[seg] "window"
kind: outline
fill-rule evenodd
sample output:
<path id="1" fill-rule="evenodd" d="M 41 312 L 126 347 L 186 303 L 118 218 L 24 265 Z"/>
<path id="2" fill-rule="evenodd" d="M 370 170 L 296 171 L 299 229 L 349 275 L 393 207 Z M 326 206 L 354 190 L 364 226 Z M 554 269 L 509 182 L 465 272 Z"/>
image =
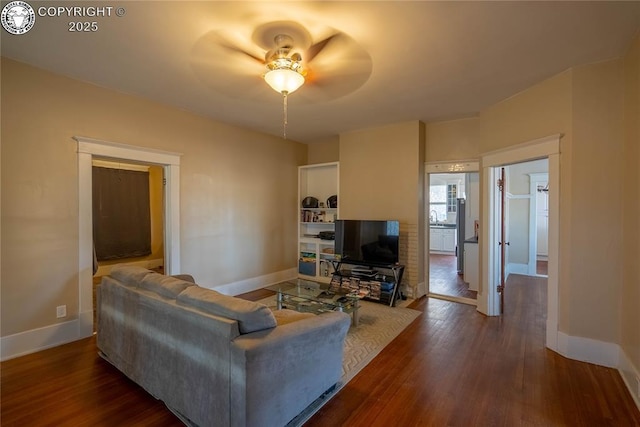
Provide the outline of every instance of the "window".
<path id="1" fill-rule="evenodd" d="M 457 185 L 455 184 L 448 184 L 447 187 L 447 212 L 451 213 L 455 213 L 457 209 Z"/>
<path id="2" fill-rule="evenodd" d="M 430 185 L 430 212 L 429 214 L 430 222 L 445 221 L 448 217 L 447 213 L 456 213 L 457 209 L 457 198 L 458 194 L 457 189 L 457 184 L 443 184 L 439 185 Z"/>
<path id="3" fill-rule="evenodd" d="M 444 221 L 447 217 L 447 185 L 430 185 L 430 210 L 429 217 L 431 222 Z"/>

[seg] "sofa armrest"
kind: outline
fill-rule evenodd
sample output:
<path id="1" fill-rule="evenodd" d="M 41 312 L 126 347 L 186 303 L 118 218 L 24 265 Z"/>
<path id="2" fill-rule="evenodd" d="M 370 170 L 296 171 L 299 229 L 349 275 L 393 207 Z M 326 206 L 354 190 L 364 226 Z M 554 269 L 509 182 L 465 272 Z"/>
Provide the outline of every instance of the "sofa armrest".
<path id="1" fill-rule="evenodd" d="M 232 421 L 232 425 L 255 425 L 270 426 L 284 425 L 332 386 L 338 382 L 342 374 L 342 365 L 344 341 L 351 322 L 350 315 L 340 312 L 330 312 L 273 328 L 239 336 L 231 342 L 232 375 L 231 414 L 235 414 L 238 418 Z"/>
<path id="2" fill-rule="evenodd" d="M 258 354 L 282 351 L 281 346 L 293 344 L 291 340 L 297 341 L 301 344 L 319 344 L 331 337 L 335 337 L 343 341 L 351 323 L 350 316 L 342 312 L 329 312 L 312 317 L 303 319 L 272 328 L 241 335 L 233 340 L 233 345 L 240 351 Z"/>

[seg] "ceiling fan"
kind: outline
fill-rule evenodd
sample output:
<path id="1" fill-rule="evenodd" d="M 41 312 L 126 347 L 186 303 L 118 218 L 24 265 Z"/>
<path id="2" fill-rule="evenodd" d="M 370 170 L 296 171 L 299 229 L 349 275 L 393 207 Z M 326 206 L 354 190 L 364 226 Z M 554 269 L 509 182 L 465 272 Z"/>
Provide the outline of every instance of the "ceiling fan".
<path id="1" fill-rule="evenodd" d="M 291 21 L 274 21 L 257 26 L 251 34 L 228 30 L 215 30 L 205 34 L 195 43 L 191 56 L 191 66 L 206 85 L 217 91 L 235 97 L 243 97 L 258 101 L 272 102 L 262 78 L 274 69 L 290 69 L 303 77 L 304 89 L 297 97 L 307 103 L 315 103 L 329 101 L 352 93 L 364 84 L 371 74 L 372 64 L 370 56 L 353 38 L 342 32 L 326 27 L 318 31 L 313 35 L 299 23 Z"/>
<path id="2" fill-rule="evenodd" d="M 217 91 L 238 98 L 270 102 L 273 98 L 265 94 L 265 83 L 283 96 L 283 134 L 286 139 L 287 113 L 287 96 L 305 84 L 304 90 L 296 98 L 306 103 L 326 102 L 352 93 L 364 84 L 371 74 L 372 62 L 368 53 L 353 39 L 344 33 L 328 28 L 314 37 L 304 26 L 292 21 L 276 21 L 259 25 L 250 35 L 229 31 L 211 31 L 198 40 L 192 52 L 192 68 L 208 86 Z"/>

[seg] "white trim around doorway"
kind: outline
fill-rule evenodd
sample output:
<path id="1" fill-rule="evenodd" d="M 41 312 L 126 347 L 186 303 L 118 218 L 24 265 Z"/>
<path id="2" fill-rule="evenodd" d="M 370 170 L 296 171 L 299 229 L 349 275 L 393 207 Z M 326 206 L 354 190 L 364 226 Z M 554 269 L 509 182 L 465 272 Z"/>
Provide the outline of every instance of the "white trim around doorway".
<path id="1" fill-rule="evenodd" d="M 495 167 L 545 158 L 548 158 L 549 190 L 549 228 L 548 283 L 546 339 L 546 347 L 558 352 L 558 316 L 559 232 L 560 170 L 560 144 L 561 134 L 555 134 L 545 137 L 496 151 L 486 153 L 482 156 L 483 182 L 484 193 L 483 200 L 481 234 L 485 237 L 480 248 L 482 252 L 481 256 L 483 268 L 481 274 L 481 287 L 478 294 L 478 311 L 490 316 L 499 315 L 500 307 L 497 303 L 496 274 L 493 267 L 495 263 L 495 252 L 491 249 L 497 244 L 495 240 L 495 222 L 493 216 L 492 202 L 494 195 Z"/>
<path id="2" fill-rule="evenodd" d="M 478 160 L 463 160 L 461 161 L 454 161 L 432 162 L 425 163 L 425 177 L 424 181 L 425 191 L 424 204 L 423 208 L 425 213 L 429 211 L 430 197 L 429 198 L 430 174 L 449 173 L 468 173 L 479 172 L 480 168 L 480 164 Z M 476 305 L 476 301 L 472 299 L 468 298 L 435 294 L 431 293 L 429 289 L 430 277 L 430 267 L 429 263 L 430 249 L 430 228 L 425 226 L 424 240 L 425 244 L 424 259 L 423 261 L 425 265 L 424 272 L 424 281 L 418 287 L 416 298 L 426 295 L 432 296 L 444 300 L 472 305 Z"/>
<path id="3" fill-rule="evenodd" d="M 93 332 L 93 240 L 92 217 L 92 162 L 93 158 L 106 159 L 117 159 L 162 166 L 164 170 L 165 189 L 164 194 L 164 266 L 166 274 L 176 274 L 180 272 L 180 208 L 179 203 L 180 193 L 180 153 L 176 153 L 100 140 L 79 136 L 72 138 L 77 141 L 78 163 L 78 219 L 79 223 L 78 236 L 79 247 L 78 261 L 79 313 L 78 338 L 90 336 Z"/>

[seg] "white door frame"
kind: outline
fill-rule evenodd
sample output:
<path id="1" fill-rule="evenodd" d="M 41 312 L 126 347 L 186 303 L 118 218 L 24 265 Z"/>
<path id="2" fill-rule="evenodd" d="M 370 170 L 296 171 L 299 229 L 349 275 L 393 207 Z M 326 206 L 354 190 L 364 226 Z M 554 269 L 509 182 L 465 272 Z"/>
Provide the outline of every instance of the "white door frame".
<path id="1" fill-rule="evenodd" d="M 430 174 L 458 173 L 470 173 L 479 172 L 480 168 L 480 163 L 476 160 L 465 160 L 456 162 L 429 162 L 425 163 L 425 177 L 424 182 L 425 188 L 424 193 L 425 195 L 423 208 L 425 212 L 424 218 L 425 222 L 429 217 L 428 213 L 430 204 Z M 416 297 L 420 297 L 424 295 L 432 295 L 429 288 L 430 272 L 430 264 L 429 260 L 430 252 L 430 227 L 425 225 L 424 240 L 425 244 L 424 257 L 425 270 L 424 283 L 424 289 L 419 288 Z M 442 295 L 438 294 L 436 298 L 473 305 L 476 305 L 476 301 L 469 298 Z"/>
<path id="2" fill-rule="evenodd" d="M 529 247 L 528 274 L 531 276 L 537 276 L 537 230 L 538 226 L 537 211 L 537 187 L 540 182 L 548 182 L 548 173 L 530 173 L 530 182 L 529 229 Z"/>
<path id="3" fill-rule="evenodd" d="M 126 160 L 162 166 L 164 170 L 165 189 L 164 194 L 164 265 L 166 274 L 176 274 L 180 272 L 180 208 L 179 204 L 180 190 L 180 153 L 175 153 L 99 140 L 78 136 L 73 137 L 77 141 L 78 163 L 78 209 L 79 216 L 78 243 L 79 331 L 79 337 L 86 337 L 93 334 L 93 225 L 92 218 L 92 157 Z"/>
<path id="4" fill-rule="evenodd" d="M 548 157 L 549 189 L 549 243 L 547 316 L 546 337 L 546 344 L 548 348 L 558 352 L 558 317 L 559 231 L 560 169 L 560 142 L 561 134 L 556 134 L 482 155 L 483 183 L 484 190 L 483 203 L 483 214 L 481 234 L 487 238 L 482 241 L 481 267 L 486 266 L 481 273 L 481 284 L 478 295 L 478 311 L 491 316 L 499 315 L 500 307 L 496 303 L 498 294 L 495 281 L 499 274 L 495 269 L 495 253 L 493 249 L 497 244 L 492 203 L 497 192 L 495 184 L 494 167 L 540 159 Z"/>

